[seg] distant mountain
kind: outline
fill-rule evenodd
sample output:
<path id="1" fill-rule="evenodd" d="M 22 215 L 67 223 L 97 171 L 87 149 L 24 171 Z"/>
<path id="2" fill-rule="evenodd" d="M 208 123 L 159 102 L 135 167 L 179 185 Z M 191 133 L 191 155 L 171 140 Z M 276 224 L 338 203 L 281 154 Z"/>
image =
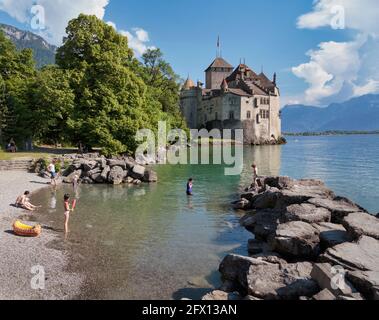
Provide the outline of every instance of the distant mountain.
<path id="1" fill-rule="evenodd" d="M 33 49 L 34 57 L 36 61 L 37 67 L 42 67 L 42 66 L 55 63 L 55 53 L 57 48 L 46 41 L 40 36 L 28 31 L 24 31 L 12 26 L 4 24 L 0 24 L 0 29 L 2 29 L 5 34 L 16 46 L 20 50 L 28 48 Z"/>
<path id="2" fill-rule="evenodd" d="M 314 132 L 333 131 L 372 131 L 379 130 L 379 95 L 367 95 L 358 97 L 342 103 L 334 103 L 325 108 L 300 105 L 293 105 L 287 106 L 282 109 L 282 131 L 288 133 Z"/>

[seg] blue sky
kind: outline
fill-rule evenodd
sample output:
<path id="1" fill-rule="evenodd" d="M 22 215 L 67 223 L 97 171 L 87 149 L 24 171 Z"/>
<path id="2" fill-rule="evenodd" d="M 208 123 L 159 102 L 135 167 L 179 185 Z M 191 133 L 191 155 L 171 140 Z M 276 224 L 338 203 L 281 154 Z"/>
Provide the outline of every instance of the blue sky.
<path id="1" fill-rule="evenodd" d="M 379 27 L 377 22 L 368 23 L 364 20 L 373 19 L 378 12 L 376 0 L 246 0 L 225 1 L 220 0 L 58 0 L 0 0 L 0 21 L 18 26 L 24 29 L 30 29 L 30 7 L 35 3 L 42 5 L 46 10 L 46 22 L 49 32 L 42 33 L 49 40 L 56 43 L 60 41 L 66 21 L 79 12 L 96 14 L 107 22 L 112 22 L 118 31 L 128 36 L 137 55 L 150 46 L 159 47 L 178 74 L 185 78 L 189 73 L 193 80 L 204 79 L 203 71 L 215 59 L 217 36 L 221 39 L 223 57 L 236 67 L 242 57 L 248 64 L 259 73 L 263 65 L 264 72 L 270 77 L 277 71 L 283 103 L 303 103 L 317 105 L 325 105 L 332 102 L 344 100 L 359 94 L 379 92 L 379 70 L 375 67 L 375 71 L 364 65 L 365 58 L 375 56 L 378 42 Z M 342 4 L 345 10 L 346 26 L 343 30 L 335 30 L 329 26 L 328 17 L 333 8 L 329 7 L 332 3 L 337 6 Z M 356 7 L 360 3 L 367 4 L 360 14 Z M 374 11 L 374 16 L 365 14 Z"/>

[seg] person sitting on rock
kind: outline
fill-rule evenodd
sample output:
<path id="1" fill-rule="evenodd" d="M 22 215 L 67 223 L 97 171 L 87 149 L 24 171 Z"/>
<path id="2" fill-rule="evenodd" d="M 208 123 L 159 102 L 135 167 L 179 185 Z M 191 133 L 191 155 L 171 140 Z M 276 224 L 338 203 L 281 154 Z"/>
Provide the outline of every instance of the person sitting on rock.
<path id="1" fill-rule="evenodd" d="M 25 191 L 23 195 L 20 195 L 16 200 L 16 204 L 15 202 L 16 207 L 22 208 L 27 210 L 30 211 L 34 211 L 38 208 L 40 207 L 36 206 L 35 206 L 30 203 L 30 199 L 27 197 L 31 194 L 30 193 L 29 191 Z"/>

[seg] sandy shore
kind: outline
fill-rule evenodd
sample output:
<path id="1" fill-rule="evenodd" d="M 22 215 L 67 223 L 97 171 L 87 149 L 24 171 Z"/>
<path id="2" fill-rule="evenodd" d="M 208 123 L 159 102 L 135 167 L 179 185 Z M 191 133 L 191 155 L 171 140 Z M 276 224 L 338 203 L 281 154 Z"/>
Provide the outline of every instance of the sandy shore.
<path id="1" fill-rule="evenodd" d="M 15 236 L 11 231 L 13 221 L 19 217 L 30 214 L 23 210 L 15 208 L 10 205 L 14 203 L 17 196 L 27 190 L 34 192 L 44 187 L 48 187 L 47 180 L 40 178 L 34 174 L 21 171 L 0 171 L 0 300 L 31 299 L 35 300 L 46 299 L 69 299 L 74 297 L 79 294 L 82 278 L 78 275 L 66 272 L 65 269 L 68 263 L 68 256 L 65 252 L 49 248 L 48 244 L 53 241 L 60 239 L 58 234 L 52 231 L 44 229 L 40 238 L 24 238 Z M 35 274 L 32 273 L 32 268 L 36 266 L 42 266 L 45 273 L 45 289 L 41 290 L 36 290 L 32 289 L 31 282 Z M 33 220 L 38 221 L 38 211 L 31 216 Z"/>

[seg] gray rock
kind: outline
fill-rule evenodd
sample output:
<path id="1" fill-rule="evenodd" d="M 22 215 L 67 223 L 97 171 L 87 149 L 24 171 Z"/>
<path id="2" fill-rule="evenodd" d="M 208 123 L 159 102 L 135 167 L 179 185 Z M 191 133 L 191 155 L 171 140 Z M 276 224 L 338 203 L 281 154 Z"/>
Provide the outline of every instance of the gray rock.
<path id="1" fill-rule="evenodd" d="M 95 182 L 89 177 L 82 177 L 84 178 L 80 178 L 82 179 L 80 180 L 82 184 L 94 184 Z"/>
<path id="2" fill-rule="evenodd" d="M 330 290 L 326 289 L 324 289 L 319 293 L 314 296 L 313 295 L 313 300 L 320 301 L 326 301 L 337 300 L 337 298 Z"/>
<path id="3" fill-rule="evenodd" d="M 363 235 L 371 237 L 379 240 L 379 219 L 372 215 L 365 213 L 352 213 L 345 217 L 343 221 L 344 226 L 351 236 L 355 238 L 355 239 L 359 239 Z"/>
<path id="4" fill-rule="evenodd" d="M 329 262 L 334 265 L 340 265 L 348 270 L 379 271 L 379 241 L 373 238 L 364 236 L 356 243 L 344 243 L 328 249 L 320 258 L 320 262 Z"/>
<path id="5" fill-rule="evenodd" d="M 112 168 L 118 166 L 116 167 L 120 167 L 124 170 L 126 170 L 127 169 L 126 164 L 127 163 L 123 160 L 121 160 L 111 159 L 107 161 L 107 165 L 111 167 Z"/>
<path id="6" fill-rule="evenodd" d="M 312 268 L 312 264 L 307 262 L 301 262 L 303 263 L 287 264 L 284 268 L 277 264 L 254 264 L 250 266 L 248 276 L 247 274 L 248 294 L 260 298 L 267 300 L 295 300 L 302 296 L 306 296 L 311 297 L 319 291 L 319 288 L 317 284 L 310 276 Z"/>
<path id="7" fill-rule="evenodd" d="M 302 221 L 310 223 L 323 222 L 331 222 L 331 212 L 324 208 L 317 207 L 310 204 L 304 203 L 302 204 L 297 204 L 287 207 L 286 212 L 284 215 L 286 221 Z"/>
<path id="8" fill-rule="evenodd" d="M 69 175 L 68 176 L 63 178 L 63 182 L 66 183 L 70 184 L 73 183 L 74 177 L 77 176 L 80 178 L 82 174 L 82 170 L 78 169 L 80 170 L 77 170 L 73 172 Z"/>
<path id="9" fill-rule="evenodd" d="M 126 160 L 125 158 L 125 163 L 128 170 L 132 170 L 136 164 L 135 160 L 132 158 L 127 158 Z"/>
<path id="10" fill-rule="evenodd" d="M 320 253 L 319 241 L 320 243 L 318 230 L 311 225 L 307 223 L 299 221 L 295 221 L 279 225 L 274 235 L 269 239 L 269 243 L 272 250 L 282 254 L 294 257 L 311 258 L 316 256 Z"/>
<path id="11" fill-rule="evenodd" d="M 87 172 L 92 170 L 99 164 L 95 161 L 91 160 L 83 160 L 82 163 L 82 168 L 84 172 Z"/>
<path id="12" fill-rule="evenodd" d="M 254 255 L 261 254 L 269 251 L 269 247 L 267 243 L 263 241 L 256 239 L 250 239 L 248 242 L 248 250 L 249 254 Z"/>
<path id="13" fill-rule="evenodd" d="M 373 300 L 379 300 L 379 271 L 349 271 L 346 276 L 349 280 L 354 286 L 360 292 L 368 299 Z"/>
<path id="14" fill-rule="evenodd" d="M 265 177 L 263 180 L 265 185 L 276 188 L 280 189 L 288 188 L 292 187 L 295 183 L 295 180 L 289 177 Z"/>
<path id="15" fill-rule="evenodd" d="M 144 179 L 146 168 L 140 165 L 135 165 L 131 171 L 130 170 L 130 175 L 134 178 L 140 180 Z"/>
<path id="16" fill-rule="evenodd" d="M 311 273 L 311 277 L 316 281 L 321 289 L 327 289 L 337 297 L 338 296 L 343 295 L 347 296 L 357 292 L 353 285 L 347 280 L 344 273 L 338 274 L 337 273 L 338 270 L 329 263 L 319 263 L 314 265 Z"/>
<path id="17" fill-rule="evenodd" d="M 97 167 L 93 169 L 87 172 L 86 171 L 86 176 L 90 177 L 94 180 L 96 180 L 91 177 L 94 175 L 98 176 L 96 175 L 101 174 L 102 171 L 100 167 Z"/>
<path id="18" fill-rule="evenodd" d="M 229 281 L 235 284 L 236 287 L 241 287 L 246 290 L 247 288 L 247 280 L 246 276 L 248 273 L 250 266 L 258 264 L 262 264 L 267 265 L 268 263 L 252 258 L 247 257 L 233 254 L 228 254 L 223 260 L 220 265 L 219 270 L 221 274 L 224 281 Z"/>
<path id="19" fill-rule="evenodd" d="M 244 216 L 240 221 L 241 225 L 245 227 L 248 231 L 252 232 L 255 236 L 265 240 L 275 232 L 279 224 L 279 220 L 281 216 L 280 212 L 273 210 L 261 210 L 256 213 L 249 214 Z"/>
<path id="20" fill-rule="evenodd" d="M 242 299 L 238 292 L 230 293 L 218 290 L 216 290 L 209 293 L 202 298 L 203 301 L 235 301 L 240 300 Z"/>
<path id="21" fill-rule="evenodd" d="M 106 165 L 103 169 L 101 173 L 101 177 L 103 180 L 104 181 L 108 181 L 108 177 L 111 170 L 110 166 L 108 166 Z"/>
<path id="22" fill-rule="evenodd" d="M 331 211 L 332 217 L 332 223 L 342 223 L 344 218 L 351 213 L 358 212 L 362 211 L 362 208 L 345 198 L 338 197 L 333 199 L 311 198 L 308 202 L 318 207 L 326 208 Z"/>
<path id="23" fill-rule="evenodd" d="M 331 247 L 347 242 L 353 241 L 353 238 L 348 234 L 346 230 L 342 225 L 323 222 L 323 223 L 312 224 L 312 226 L 316 228 L 320 233 L 320 241 L 321 249 L 325 250 L 330 247 Z"/>
<path id="24" fill-rule="evenodd" d="M 99 173 L 95 173 L 90 176 L 91 179 L 97 183 L 103 183 L 104 181 L 101 175 L 101 172 L 97 172 Z"/>
<path id="25" fill-rule="evenodd" d="M 251 200 L 252 204 L 252 208 L 257 209 L 274 209 L 277 205 L 277 203 L 282 194 L 278 191 L 269 190 L 265 192 L 258 195 Z"/>
<path id="26" fill-rule="evenodd" d="M 233 204 L 233 208 L 237 210 L 247 210 L 251 208 L 251 204 L 249 200 L 242 198 L 241 200 L 236 202 L 236 203 Z"/>
<path id="27" fill-rule="evenodd" d="M 146 170 L 144 176 L 142 180 L 145 182 L 149 183 L 153 183 L 158 181 L 158 177 L 156 172 L 152 170 Z"/>
<path id="28" fill-rule="evenodd" d="M 126 172 L 124 171 L 122 167 L 117 166 L 113 166 L 115 167 L 112 167 L 108 177 L 108 181 L 113 184 L 116 185 L 122 184 L 123 181 L 125 177 Z"/>

